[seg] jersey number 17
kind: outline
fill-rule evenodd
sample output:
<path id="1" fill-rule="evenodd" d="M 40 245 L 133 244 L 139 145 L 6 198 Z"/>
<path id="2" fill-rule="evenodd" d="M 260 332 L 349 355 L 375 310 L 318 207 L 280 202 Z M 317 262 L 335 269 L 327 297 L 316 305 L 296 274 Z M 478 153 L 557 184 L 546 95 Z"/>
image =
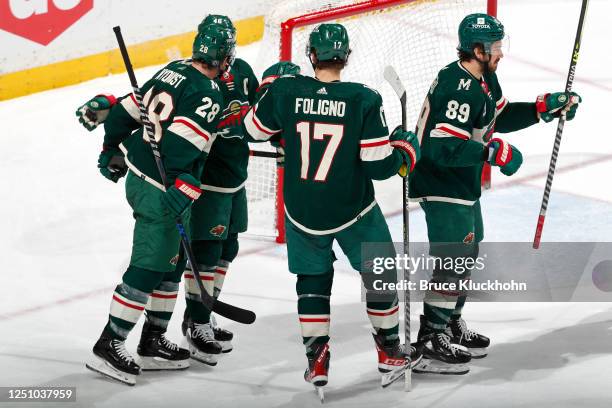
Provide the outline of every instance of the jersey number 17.
<path id="1" fill-rule="evenodd" d="M 325 182 L 336 153 L 344 134 L 344 125 L 315 122 L 302 121 L 297 123 L 296 128 L 296 132 L 300 135 L 301 153 L 301 172 L 300 170 L 301 179 L 307 180 L 310 166 L 310 147 L 311 139 L 315 141 L 324 141 L 326 136 L 329 137 L 329 141 L 322 156 L 314 176 L 314 181 Z"/>

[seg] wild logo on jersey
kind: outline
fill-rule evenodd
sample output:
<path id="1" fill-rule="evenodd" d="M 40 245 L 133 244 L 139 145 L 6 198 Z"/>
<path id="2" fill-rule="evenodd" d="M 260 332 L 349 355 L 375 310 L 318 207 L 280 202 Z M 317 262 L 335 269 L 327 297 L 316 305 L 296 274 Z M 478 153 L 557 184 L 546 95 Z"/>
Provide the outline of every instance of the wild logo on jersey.
<path id="1" fill-rule="evenodd" d="M 220 224 L 210 229 L 210 234 L 211 234 L 218 237 L 222 236 L 226 229 L 226 226 Z"/>
<path id="2" fill-rule="evenodd" d="M 244 137 L 242 132 L 233 132 L 232 129 L 241 129 L 242 121 L 250 107 L 248 101 L 233 100 L 228 103 L 222 113 L 220 123 L 219 121 L 217 136 L 224 138 L 237 138 L 241 139 Z"/>

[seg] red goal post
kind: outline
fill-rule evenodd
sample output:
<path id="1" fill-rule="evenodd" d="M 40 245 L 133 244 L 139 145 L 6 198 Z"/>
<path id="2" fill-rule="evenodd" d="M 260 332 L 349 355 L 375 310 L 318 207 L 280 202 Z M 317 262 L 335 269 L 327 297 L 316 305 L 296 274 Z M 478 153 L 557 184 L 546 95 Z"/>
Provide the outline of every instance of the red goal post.
<path id="1" fill-rule="evenodd" d="M 281 23 L 280 32 L 280 61 L 291 61 L 294 57 L 292 52 L 293 46 L 294 32 L 298 28 L 347 18 L 408 5 L 412 3 L 432 3 L 432 0 L 370 0 L 341 5 L 336 7 L 326 7 L 289 18 Z M 283 191 L 284 172 L 282 167 L 277 167 L 276 208 L 276 225 L 277 233 L 276 242 L 285 243 L 285 221 Z M 497 0 L 484 0 L 489 15 L 497 16 Z M 485 188 L 490 187 L 490 166 L 485 165 L 482 175 L 482 183 Z M 433 77 L 428 80 L 433 81 Z"/>

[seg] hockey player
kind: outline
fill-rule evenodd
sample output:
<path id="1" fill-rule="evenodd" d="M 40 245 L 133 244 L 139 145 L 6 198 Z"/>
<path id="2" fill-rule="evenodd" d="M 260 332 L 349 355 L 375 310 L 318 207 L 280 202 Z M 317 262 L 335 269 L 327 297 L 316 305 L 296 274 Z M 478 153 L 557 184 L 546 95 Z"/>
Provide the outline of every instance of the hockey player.
<path id="1" fill-rule="evenodd" d="M 186 224 L 189 219 L 191 205 L 201 194 L 199 179 L 216 130 L 223 102 L 221 91 L 214 80 L 231 59 L 236 40 L 230 31 L 217 27 L 212 27 L 195 36 L 192 60 L 173 61 L 142 86 L 144 100 L 166 170 L 169 185 L 163 186 L 147 136 L 143 130 L 138 107 L 132 94 L 124 97 L 109 114 L 105 122 L 104 149 L 100 155 L 99 164 L 103 175 L 116 181 L 123 171 L 113 166 L 113 159 L 123 154 L 127 166 L 126 195 L 134 214 L 135 224 L 130 264 L 113 294 L 109 317 L 102 333 L 93 350 L 96 360 L 87 364 L 88 368 L 133 386 L 141 369 L 183 369 L 189 366 L 189 351 L 180 348 L 166 338 L 164 334 L 175 304 L 182 271 L 176 264 L 179 257 L 180 237 L 175 224 L 176 217 L 181 215 Z M 125 349 L 124 341 L 144 310 L 146 310 L 146 320 L 138 348 L 139 365 Z M 135 127 L 140 129 L 131 135 Z"/>
<path id="2" fill-rule="evenodd" d="M 247 230 L 247 203 L 245 187 L 249 154 L 249 148 L 242 131 L 242 118 L 254 100 L 259 85 L 252 69 L 246 61 L 236 58 L 231 65 L 215 79 L 222 92 L 225 103 L 216 134 L 216 140 L 211 149 L 201 178 L 200 187 L 205 193 L 196 201 L 191 210 L 191 225 L 192 245 L 204 286 L 211 296 L 218 297 L 230 264 L 238 254 L 238 234 Z M 186 307 L 182 330 L 188 341 L 192 358 L 209 365 L 216 365 L 218 356 L 222 352 L 231 352 L 233 333 L 215 326 L 214 318 L 201 302 L 199 289 L 188 264 L 185 274 Z M 77 115 L 85 127 L 91 130 L 104 121 L 108 111 L 114 103 L 113 95 L 98 95 L 77 110 Z M 199 25 L 197 31 L 202 32 L 213 26 L 224 27 L 236 35 L 236 29 L 228 17 L 221 15 L 207 15 Z"/>
<path id="3" fill-rule="evenodd" d="M 286 207 L 287 230 L 286 234 L 289 270 L 297 276 L 298 313 L 308 364 L 304 379 L 311 383 L 322 393 L 321 387 L 327 384 L 330 355 L 329 341 L 330 297 L 333 279 L 333 263 L 336 259 L 331 245 L 336 240 L 355 269 L 362 272 L 361 244 L 365 242 L 387 242 L 383 256 L 395 255 L 386 221 L 374 197 L 373 179 L 386 179 L 396 174 L 404 163 L 411 169 L 419 158 L 419 149 L 415 134 L 396 128 L 390 136 L 384 116 L 381 96 L 375 91 L 361 84 L 340 81 L 341 72 L 347 63 L 350 52 L 348 33 L 341 24 L 321 24 L 313 30 L 309 37 L 307 53 L 315 71 L 315 77 L 292 75 L 280 77 L 271 84 L 245 118 L 244 126 L 252 140 L 262 142 L 281 136 L 285 151 L 285 174 L 283 190 Z M 383 374 L 383 381 L 399 377 L 406 369 L 406 358 L 398 334 L 398 312 L 397 295 L 394 291 L 385 301 L 367 296 L 367 313 L 374 329 L 374 337 L 379 359 L 378 367 Z"/>
<path id="4" fill-rule="evenodd" d="M 249 147 L 242 130 L 242 120 L 254 98 L 259 85 L 251 67 L 246 61 L 236 58 L 232 65 L 216 79 L 225 100 L 216 140 L 212 148 L 201 179 L 201 189 L 206 192 L 194 205 L 192 212 L 191 232 L 194 252 L 205 288 L 213 297 L 218 297 L 222 289 L 223 283 L 230 264 L 236 257 L 239 249 L 238 234 L 246 231 L 248 218 L 246 192 L 245 188 L 249 155 Z M 233 333 L 216 326 L 209 310 L 201 303 L 199 288 L 193 278 L 193 274 L 188 264 L 185 274 L 186 307 L 182 329 L 189 343 L 193 358 L 210 365 L 216 365 L 219 352 L 231 352 Z M 236 34 L 236 29 L 228 17 L 220 15 L 208 15 L 198 27 L 200 31 L 215 25 L 223 26 Z"/>
<path id="5" fill-rule="evenodd" d="M 575 93 L 549 93 L 538 96 L 535 103 L 510 103 L 503 94 L 495 72 L 503 54 L 504 27 L 496 18 L 483 14 L 469 14 L 459 25 L 458 61 L 454 61 L 441 70 L 431 86 L 425 100 L 416 130 L 421 146 L 422 158 L 416 166 L 410 178 L 410 195 L 412 200 L 419 201 L 425 213 L 431 255 L 444 258 L 474 257 L 478 256 L 478 244 L 483 238 L 483 225 L 479 200 L 481 193 L 480 176 L 484 162 L 498 167 L 505 176 L 512 176 L 522 164 L 522 155 L 518 149 L 503 140 L 493 136 L 494 132 L 505 133 L 523 129 L 542 120 L 549 122 L 563 113 L 568 121 L 574 118 L 580 99 Z M 490 342 L 488 337 L 468 329 L 461 316 L 466 296 L 459 292 L 437 291 L 431 290 L 426 293 L 418 340 L 425 345 L 422 364 L 415 368 L 415 372 L 437 372 L 455 374 L 468 373 L 467 363 L 473 358 L 484 357 Z M 433 280 L 447 282 L 469 279 L 471 273 L 459 274 L 452 270 L 434 270 Z"/>

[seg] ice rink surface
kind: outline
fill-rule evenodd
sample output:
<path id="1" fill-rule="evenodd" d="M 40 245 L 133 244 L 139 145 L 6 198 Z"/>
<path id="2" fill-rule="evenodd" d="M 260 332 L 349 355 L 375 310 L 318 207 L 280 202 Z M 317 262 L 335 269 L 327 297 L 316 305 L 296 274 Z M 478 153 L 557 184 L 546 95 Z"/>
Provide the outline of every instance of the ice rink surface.
<path id="1" fill-rule="evenodd" d="M 242 326 L 220 319 L 222 325 L 235 332 L 235 349 L 212 368 L 195 362 L 184 372 L 143 374 L 134 388 L 110 382 L 86 370 L 84 364 L 106 320 L 111 293 L 128 263 L 132 224 L 131 213 L 124 197 L 122 181 L 116 186 L 100 176 L 95 166 L 103 132 L 86 133 L 74 118 L 75 107 L 101 91 L 123 94 L 128 88 L 127 75 L 116 75 L 0 103 L 0 122 L 2 126 L 0 176 L 2 191 L 0 229 L 2 292 L 0 299 L 0 386 L 77 386 L 77 403 L 63 406 L 88 407 L 311 407 L 320 405 L 314 391 L 301 379 L 306 362 L 299 335 L 293 276 L 287 272 L 285 247 L 266 241 L 241 239 L 241 252 L 231 268 L 222 293 L 225 301 L 253 309 L 259 316 L 254 326 Z M 521 303 L 467 304 L 464 315 L 471 327 L 493 338 L 487 359 L 473 361 L 470 374 L 457 377 L 413 376 L 413 393 L 405 394 L 400 384 L 381 390 L 376 365 L 376 355 L 360 293 L 359 278 L 342 256 L 336 267 L 332 306 L 330 379 L 325 405 L 332 407 L 511 407 L 515 406 L 608 407 L 612 400 L 612 303 Z M 606 119 L 612 94 L 612 81 L 609 25 L 612 3 L 606 0 L 591 0 L 574 89 L 585 98 L 576 118 L 566 126 L 542 241 L 610 241 L 612 229 L 612 145 Z M 511 47 L 498 72 L 505 95 L 512 101 L 533 101 L 538 94 L 563 90 L 580 6 L 579 0 L 500 1 L 499 14 L 511 38 Z M 525 165 L 512 179 L 494 172 L 493 188 L 482 197 L 487 241 L 532 241 L 556 125 L 540 124 L 507 137 L 525 155 Z M 401 182 L 395 179 L 377 184 L 377 193 L 395 239 L 401 241 Z M 411 238 L 417 241 L 427 239 L 423 214 L 416 206 L 411 213 Z M 249 61 L 256 60 L 259 44 L 239 48 L 238 56 Z M 168 337 L 180 343 L 179 317 L 172 320 Z M 128 339 L 128 349 L 134 354 L 141 322 Z M 416 334 L 420 304 L 412 304 L 413 339 Z M 157 69 L 149 68 L 136 72 L 142 83 Z M 180 315 L 185 304 L 180 299 L 175 310 Z"/>

